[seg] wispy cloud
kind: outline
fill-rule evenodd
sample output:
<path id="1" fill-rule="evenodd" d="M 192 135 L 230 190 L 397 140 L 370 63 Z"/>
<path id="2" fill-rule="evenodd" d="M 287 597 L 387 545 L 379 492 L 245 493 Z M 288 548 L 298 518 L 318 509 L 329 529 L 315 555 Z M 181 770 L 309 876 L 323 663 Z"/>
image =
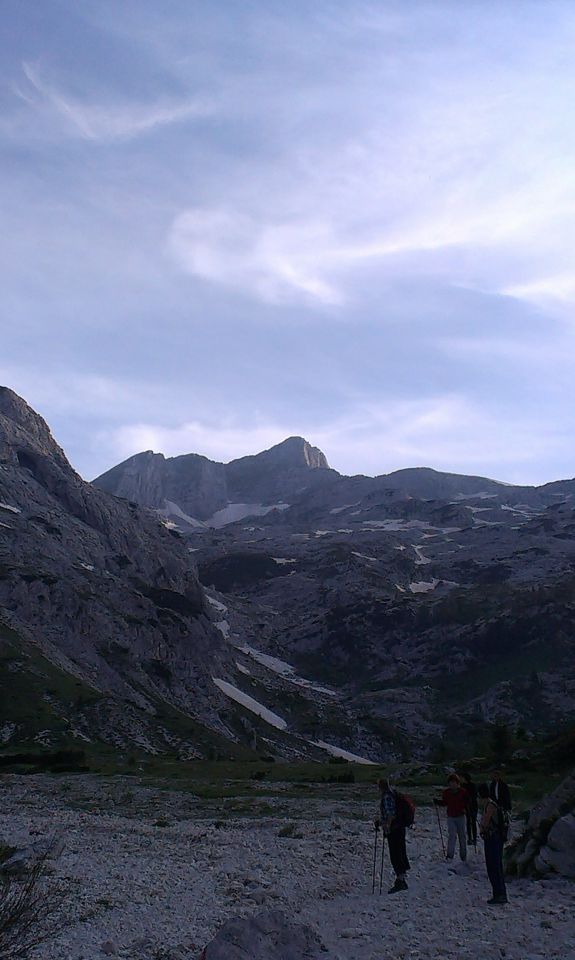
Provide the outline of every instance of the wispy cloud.
<path id="1" fill-rule="evenodd" d="M 14 87 L 16 94 L 31 107 L 56 121 L 70 133 L 88 140 L 106 140 L 129 139 L 156 128 L 191 119 L 208 116 L 215 109 L 213 104 L 202 98 L 192 98 L 180 101 L 167 100 L 149 103 L 116 100 L 108 103 L 98 103 L 87 97 L 83 98 L 75 97 L 44 76 L 39 64 L 23 61 L 22 69 L 27 85 L 18 84 Z"/>

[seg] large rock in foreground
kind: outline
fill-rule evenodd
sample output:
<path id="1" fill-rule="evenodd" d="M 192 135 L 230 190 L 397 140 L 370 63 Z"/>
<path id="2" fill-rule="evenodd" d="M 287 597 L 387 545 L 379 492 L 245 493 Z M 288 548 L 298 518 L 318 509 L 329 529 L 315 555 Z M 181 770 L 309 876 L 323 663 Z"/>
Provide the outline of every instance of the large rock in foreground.
<path id="1" fill-rule="evenodd" d="M 530 814 L 525 831 L 509 849 L 506 858 L 507 871 L 511 874 L 542 876 L 555 874 L 570 878 L 575 878 L 575 771 L 550 794 L 534 807 Z"/>
<path id="2" fill-rule="evenodd" d="M 201 960 L 328 960 L 325 948 L 318 937 L 310 927 L 291 923 L 281 911 L 265 911 L 255 916 L 231 919 L 223 926 L 213 941 L 206 947 L 201 956 Z"/>

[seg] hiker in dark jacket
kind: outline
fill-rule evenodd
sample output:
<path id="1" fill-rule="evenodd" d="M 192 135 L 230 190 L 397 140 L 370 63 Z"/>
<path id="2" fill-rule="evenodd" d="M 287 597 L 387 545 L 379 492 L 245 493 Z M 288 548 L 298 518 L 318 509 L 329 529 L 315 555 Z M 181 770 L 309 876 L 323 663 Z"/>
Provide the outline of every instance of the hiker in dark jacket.
<path id="1" fill-rule="evenodd" d="M 408 889 L 406 874 L 410 867 L 406 849 L 406 828 L 399 815 L 396 793 L 391 787 L 388 779 L 380 779 L 378 783 L 380 796 L 378 816 L 375 821 L 376 830 L 381 827 L 384 836 L 383 843 L 387 839 L 391 864 L 396 876 L 395 883 L 387 892 L 391 894 Z"/>
<path id="2" fill-rule="evenodd" d="M 480 826 L 480 832 L 484 842 L 485 859 L 488 876 L 492 886 L 493 896 L 487 903 L 494 905 L 504 904 L 508 902 L 503 867 L 504 828 L 504 811 L 490 796 L 490 789 L 488 784 L 479 784 L 478 791 L 479 801 L 483 810 Z"/>
<path id="3" fill-rule="evenodd" d="M 503 779 L 502 769 L 496 768 L 493 772 L 492 779 L 489 785 L 489 795 L 505 812 L 510 813 L 512 808 L 510 790 L 508 785 Z"/>
<path id="4" fill-rule="evenodd" d="M 443 792 L 440 798 L 435 798 L 433 802 L 437 806 L 445 806 L 447 810 L 448 833 L 447 860 L 453 860 L 455 849 L 456 839 L 459 839 L 459 852 L 461 861 L 465 862 L 467 858 L 466 827 L 466 814 L 469 803 L 469 796 L 467 792 L 462 786 L 459 777 L 453 773 L 448 778 L 448 786 Z"/>
<path id="5" fill-rule="evenodd" d="M 477 786 L 472 779 L 469 772 L 462 773 L 462 786 L 467 792 L 469 800 L 466 811 L 467 843 L 476 846 L 477 844 L 477 827 L 478 803 Z"/>

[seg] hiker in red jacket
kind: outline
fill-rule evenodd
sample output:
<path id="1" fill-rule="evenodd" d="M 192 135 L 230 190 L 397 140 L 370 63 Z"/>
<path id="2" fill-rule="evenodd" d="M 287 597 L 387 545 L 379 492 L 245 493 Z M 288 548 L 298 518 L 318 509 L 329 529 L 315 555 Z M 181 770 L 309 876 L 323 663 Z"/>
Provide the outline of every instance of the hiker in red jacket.
<path id="1" fill-rule="evenodd" d="M 443 792 L 440 798 L 435 798 L 433 802 L 437 806 L 445 806 L 447 810 L 448 833 L 447 860 L 453 860 L 455 851 L 456 837 L 459 841 L 459 852 L 462 863 L 466 861 L 467 857 L 466 826 L 466 813 L 470 800 L 469 794 L 462 786 L 459 777 L 453 773 L 448 778 L 448 786 Z"/>

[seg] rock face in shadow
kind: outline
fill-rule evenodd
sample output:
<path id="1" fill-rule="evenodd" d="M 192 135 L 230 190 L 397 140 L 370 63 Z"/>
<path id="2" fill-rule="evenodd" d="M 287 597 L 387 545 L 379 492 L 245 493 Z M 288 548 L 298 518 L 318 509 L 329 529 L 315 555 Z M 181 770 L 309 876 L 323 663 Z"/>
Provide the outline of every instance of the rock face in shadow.
<path id="1" fill-rule="evenodd" d="M 184 541 L 143 508 L 113 497 L 82 480 L 71 467 L 43 419 L 12 391 L 0 388 L 0 631 L 2 720 L 10 723 L 4 739 L 35 740 L 44 728 L 46 745 L 68 735 L 80 739 L 100 738 L 116 744 L 137 743 L 154 750 L 186 743 L 184 752 L 202 752 L 192 731 L 194 719 L 218 734 L 225 734 L 217 709 L 221 699 L 211 683 L 211 673 L 226 664 L 230 656 L 220 634 L 207 617 L 204 595 Z M 189 729 L 182 734 L 186 721 L 172 707 L 189 717 Z"/>
<path id="2" fill-rule="evenodd" d="M 535 806 L 530 814 L 525 831 L 511 847 L 507 853 L 506 862 L 508 873 L 521 876 L 532 875 L 538 876 L 557 875 L 575 879 L 575 770 L 558 787 Z"/>
<path id="3" fill-rule="evenodd" d="M 221 929 L 215 938 L 204 950 L 201 955 L 201 960 L 279 960 L 329 960 L 327 953 L 319 938 L 310 927 L 292 923 L 281 911 L 265 911 L 252 917 L 231 919 Z"/>

